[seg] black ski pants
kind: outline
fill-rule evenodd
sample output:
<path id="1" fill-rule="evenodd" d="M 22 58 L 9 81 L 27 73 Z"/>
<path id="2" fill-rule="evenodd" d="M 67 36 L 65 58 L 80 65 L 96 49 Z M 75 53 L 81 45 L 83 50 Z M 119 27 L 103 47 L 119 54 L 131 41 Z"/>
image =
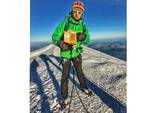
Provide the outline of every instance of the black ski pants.
<path id="1" fill-rule="evenodd" d="M 80 54 L 79 56 L 75 58 L 71 58 L 69 59 L 63 58 L 62 66 L 63 68 L 63 74 L 61 80 L 61 94 L 62 98 L 67 98 L 68 96 L 68 80 L 70 73 L 71 63 L 72 61 L 73 65 L 75 68 L 77 75 L 77 77 L 79 81 L 80 85 L 82 89 L 85 88 L 87 88 L 86 80 L 82 69 L 82 57 Z"/>

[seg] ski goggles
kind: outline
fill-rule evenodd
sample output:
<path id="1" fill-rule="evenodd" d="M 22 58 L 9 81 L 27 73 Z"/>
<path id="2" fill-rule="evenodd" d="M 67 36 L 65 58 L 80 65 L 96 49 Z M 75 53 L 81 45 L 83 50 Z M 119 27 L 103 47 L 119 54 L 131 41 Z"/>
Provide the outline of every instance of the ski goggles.
<path id="1" fill-rule="evenodd" d="M 73 9 L 73 13 L 77 13 L 81 15 L 83 14 L 83 11 L 78 9 Z"/>

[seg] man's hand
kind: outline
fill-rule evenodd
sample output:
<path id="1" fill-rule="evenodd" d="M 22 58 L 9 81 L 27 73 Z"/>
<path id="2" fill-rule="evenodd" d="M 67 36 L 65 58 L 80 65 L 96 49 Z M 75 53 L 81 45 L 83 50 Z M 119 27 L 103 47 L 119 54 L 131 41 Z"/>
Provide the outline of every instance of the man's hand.
<path id="1" fill-rule="evenodd" d="M 58 46 L 63 50 L 72 50 L 73 49 L 73 45 L 63 42 L 65 41 L 60 40 L 58 43 Z"/>
<path id="2" fill-rule="evenodd" d="M 77 40 L 80 41 L 84 41 L 86 37 L 85 34 L 81 33 L 77 33 Z"/>

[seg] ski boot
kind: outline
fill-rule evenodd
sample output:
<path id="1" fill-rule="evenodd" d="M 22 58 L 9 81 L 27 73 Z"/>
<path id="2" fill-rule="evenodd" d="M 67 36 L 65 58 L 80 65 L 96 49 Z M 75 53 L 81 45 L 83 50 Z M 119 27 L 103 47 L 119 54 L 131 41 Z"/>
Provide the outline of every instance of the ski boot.
<path id="1" fill-rule="evenodd" d="M 61 110 L 66 109 L 64 108 L 68 108 L 66 107 L 71 103 L 71 99 L 69 98 L 64 98 L 66 99 L 62 99 L 60 103 L 61 107 Z"/>
<path id="2" fill-rule="evenodd" d="M 65 100 L 64 98 L 64 103 L 65 105 L 69 105 L 71 103 L 71 99 L 70 98 L 66 98 Z"/>
<path id="3" fill-rule="evenodd" d="M 93 95 L 92 91 L 88 90 L 90 89 L 85 88 L 81 90 L 83 91 L 83 93 L 89 96 Z"/>

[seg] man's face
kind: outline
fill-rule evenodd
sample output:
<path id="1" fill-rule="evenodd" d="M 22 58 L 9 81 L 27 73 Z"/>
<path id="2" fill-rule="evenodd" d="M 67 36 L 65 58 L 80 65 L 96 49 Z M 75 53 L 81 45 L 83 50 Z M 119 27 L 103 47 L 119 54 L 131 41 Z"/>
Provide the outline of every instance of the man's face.
<path id="1" fill-rule="evenodd" d="M 75 20 L 80 20 L 82 16 L 83 12 L 81 9 L 77 8 L 73 9 L 73 14 L 72 15 Z"/>

